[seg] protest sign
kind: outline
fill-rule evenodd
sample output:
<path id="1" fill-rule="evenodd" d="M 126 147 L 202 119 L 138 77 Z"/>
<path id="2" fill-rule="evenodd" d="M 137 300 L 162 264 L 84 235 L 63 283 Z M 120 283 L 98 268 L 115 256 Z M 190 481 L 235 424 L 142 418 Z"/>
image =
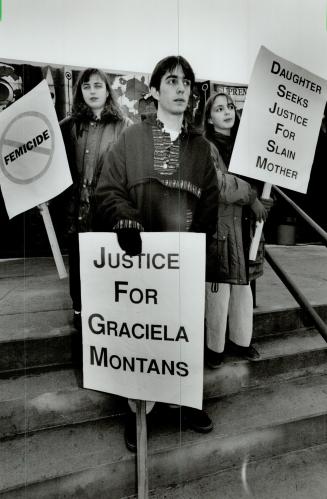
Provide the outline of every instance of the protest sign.
<path id="1" fill-rule="evenodd" d="M 249 85 L 241 121 L 234 147 L 229 169 L 230 172 L 236 173 L 303 193 L 307 191 L 313 159 L 324 108 L 327 98 L 327 81 L 261 47 L 254 66 Z"/>
<path id="2" fill-rule="evenodd" d="M 0 180 L 1 188 L 9 218 L 43 203 L 56 196 L 67 188 L 72 182 L 64 145 L 56 114 L 47 83 L 44 79 L 40 84 L 5 110 L 0 113 Z"/>
<path id="3" fill-rule="evenodd" d="M 204 299 L 205 271 L 205 239 L 203 234 L 177 233 L 142 233 L 142 255 L 131 257 L 122 252 L 118 244 L 116 235 L 111 233 L 85 233 L 79 235 L 80 250 L 82 311 L 84 387 L 137 399 L 174 403 L 198 408 L 202 408 L 203 374 Z"/>

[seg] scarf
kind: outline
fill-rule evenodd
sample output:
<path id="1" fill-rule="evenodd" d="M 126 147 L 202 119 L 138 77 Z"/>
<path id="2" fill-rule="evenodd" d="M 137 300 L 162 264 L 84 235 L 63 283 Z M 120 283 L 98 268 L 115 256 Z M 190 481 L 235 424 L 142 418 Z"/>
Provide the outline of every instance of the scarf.
<path id="1" fill-rule="evenodd" d="M 225 135 L 221 133 L 215 131 L 212 135 L 212 141 L 219 151 L 226 166 L 228 168 L 230 161 L 232 153 L 235 140 L 233 137 Z"/>

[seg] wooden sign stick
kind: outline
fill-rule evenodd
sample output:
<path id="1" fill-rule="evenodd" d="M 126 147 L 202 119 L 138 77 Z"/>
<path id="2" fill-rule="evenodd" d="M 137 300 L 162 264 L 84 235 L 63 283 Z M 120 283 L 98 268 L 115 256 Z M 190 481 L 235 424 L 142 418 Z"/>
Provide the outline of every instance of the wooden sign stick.
<path id="1" fill-rule="evenodd" d="M 148 499 L 148 477 L 147 454 L 147 433 L 146 410 L 146 401 L 140 400 L 136 400 L 136 413 L 137 435 L 137 471 L 138 493 L 138 499 Z"/>
<path id="2" fill-rule="evenodd" d="M 42 202 L 38 207 L 42 215 L 45 226 L 50 244 L 59 276 L 60 280 L 67 277 L 67 273 L 61 253 L 52 221 L 47 204 Z"/>
<path id="3" fill-rule="evenodd" d="M 256 222 L 256 227 L 254 236 L 252 240 L 250 248 L 249 259 L 253 261 L 256 259 L 258 248 L 260 241 L 264 222 L 262 221 L 260 222 Z M 271 190 L 272 184 L 268 183 L 265 183 L 263 188 L 262 197 L 264 199 L 269 199 Z"/>

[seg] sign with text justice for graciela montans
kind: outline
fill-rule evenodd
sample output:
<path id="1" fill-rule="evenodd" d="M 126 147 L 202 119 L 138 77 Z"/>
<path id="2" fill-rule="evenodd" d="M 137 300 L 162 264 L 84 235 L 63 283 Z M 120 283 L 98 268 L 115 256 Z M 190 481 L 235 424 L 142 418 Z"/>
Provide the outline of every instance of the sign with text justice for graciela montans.
<path id="1" fill-rule="evenodd" d="M 65 149 L 56 113 L 47 83 L 44 79 L 40 84 L 8 108 L 0 112 L 0 184 L 9 218 L 25 211 L 51 199 L 66 189 L 72 182 Z"/>
<path id="2" fill-rule="evenodd" d="M 202 408 L 203 380 L 204 300 L 205 272 L 205 239 L 203 234 L 177 233 L 142 233 L 142 254 L 131 257 L 121 251 L 114 233 L 85 233 L 79 235 L 81 263 L 83 357 L 84 387 L 135 399 L 156 401 L 179 404 L 198 408 Z"/>
<path id="3" fill-rule="evenodd" d="M 242 116 L 230 164 L 229 171 L 240 174 L 303 193 L 307 191 L 308 184 L 320 127 L 327 98 L 327 81 L 276 55 L 265 48 L 261 47 L 254 66 L 249 85 Z"/>

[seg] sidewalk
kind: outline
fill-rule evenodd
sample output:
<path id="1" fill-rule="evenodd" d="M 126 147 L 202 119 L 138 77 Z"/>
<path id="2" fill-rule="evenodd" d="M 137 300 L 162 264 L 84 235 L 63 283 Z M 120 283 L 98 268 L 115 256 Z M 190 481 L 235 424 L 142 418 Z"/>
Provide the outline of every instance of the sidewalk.
<path id="1" fill-rule="evenodd" d="M 267 245 L 267 248 L 288 275 L 299 287 L 301 291 L 313 306 L 322 305 L 327 305 L 327 247 L 318 245 L 303 245 L 289 246 Z M 274 272 L 268 263 L 265 261 L 264 275 L 257 280 L 257 306 L 256 310 L 258 313 L 269 311 L 282 310 L 299 306 L 290 293 Z"/>

